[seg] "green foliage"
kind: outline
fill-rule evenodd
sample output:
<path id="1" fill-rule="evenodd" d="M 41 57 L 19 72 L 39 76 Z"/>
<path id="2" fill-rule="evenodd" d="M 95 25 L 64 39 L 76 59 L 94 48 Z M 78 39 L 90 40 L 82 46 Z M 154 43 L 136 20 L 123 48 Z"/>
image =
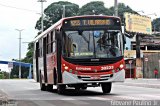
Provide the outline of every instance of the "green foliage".
<path id="1" fill-rule="evenodd" d="M 26 57 L 20 61 L 22 62 L 29 63 L 33 64 L 33 55 L 34 43 L 32 42 L 31 41 L 28 45 L 28 49 L 27 47 L 28 51 L 26 54 Z M 14 66 L 11 72 L 11 78 L 18 78 L 19 76 L 19 66 Z M 27 78 L 29 74 L 29 67 L 21 67 L 22 72 L 21 70 L 22 78 Z M 17 61 L 18 63 L 18 60 L 16 59 L 12 59 L 13 61 Z"/>
<path id="2" fill-rule="evenodd" d="M 19 66 L 15 66 L 15 64 L 11 72 L 11 78 L 19 78 Z M 29 67 L 21 67 L 21 78 L 27 78 L 29 74 Z"/>
<path id="3" fill-rule="evenodd" d="M 4 76 L 1 72 L 0 75 L 0 79 L 4 79 Z"/>
<path id="4" fill-rule="evenodd" d="M 9 73 L 4 71 L 0 71 L 0 79 L 8 79 L 9 77 Z"/>
<path id="5" fill-rule="evenodd" d="M 45 30 L 51 26 L 51 25 L 55 23 L 62 18 L 63 9 L 63 5 L 65 5 L 65 13 L 66 17 L 74 16 L 77 15 L 77 14 L 79 10 L 79 6 L 76 4 L 65 1 L 58 1 L 60 2 L 55 2 L 50 5 L 44 10 L 44 15 L 45 13 L 44 18 L 44 30 Z M 41 16 L 40 18 L 37 22 L 35 28 L 39 30 L 41 29 Z"/>
<path id="6" fill-rule="evenodd" d="M 109 8 L 109 9 L 104 6 L 104 2 L 100 1 L 95 1 L 88 3 L 87 4 L 83 6 L 79 9 L 79 6 L 76 4 L 65 1 L 58 1 L 60 2 L 55 2 L 48 6 L 44 11 L 45 16 L 44 17 L 44 30 L 45 30 L 62 18 L 63 9 L 63 5 L 65 5 L 65 12 L 66 17 L 68 17 L 78 15 L 107 15 L 111 16 L 114 15 L 114 8 L 113 6 Z M 122 21 L 123 23 L 124 19 L 123 15 L 126 11 L 127 12 L 138 14 L 138 13 L 133 10 L 128 6 L 127 6 L 123 3 L 119 3 L 118 6 L 118 14 Z M 40 18 L 37 22 L 35 28 L 39 30 L 40 32 L 41 28 L 41 16 Z"/>
<path id="7" fill-rule="evenodd" d="M 21 62 L 29 63 L 33 64 L 33 55 L 34 43 L 32 42 L 28 44 L 28 52 L 26 53 L 26 57 L 20 61 L 23 61 Z"/>
<path id="8" fill-rule="evenodd" d="M 123 3 L 119 3 L 118 6 L 118 15 L 121 19 L 123 23 L 124 21 L 124 13 L 127 12 L 137 14 L 139 14 L 133 10 L 128 6 L 127 6 Z M 114 7 L 112 7 L 114 6 L 110 7 L 110 10 L 113 15 L 114 13 Z"/>
<path id="9" fill-rule="evenodd" d="M 160 32 L 160 18 L 157 18 L 153 20 L 152 23 L 152 27 L 153 31 L 157 31 Z"/>
<path id="10" fill-rule="evenodd" d="M 104 2 L 99 1 L 95 1 L 93 2 L 88 3 L 85 5 L 81 7 L 83 8 L 80 8 L 78 15 L 101 15 L 99 14 L 106 15 L 112 15 L 110 10 L 107 8 L 105 8 L 104 3 Z"/>

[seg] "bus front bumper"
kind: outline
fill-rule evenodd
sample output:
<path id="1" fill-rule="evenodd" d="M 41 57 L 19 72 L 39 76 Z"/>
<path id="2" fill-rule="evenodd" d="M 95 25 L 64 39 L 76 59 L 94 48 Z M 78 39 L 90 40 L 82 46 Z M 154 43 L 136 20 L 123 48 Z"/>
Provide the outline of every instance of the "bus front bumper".
<path id="1" fill-rule="evenodd" d="M 113 74 L 114 75 L 107 74 L 109 75 L 101 75 L 100 78 L 94 78 L 94 79 L 92 78 L 88 75 L 83 76 L 79 77 L 78 75 L 73 74 L 66 71 L 64 71 L 62 75 L 63 77 L 62 76 L 63 80 L 63 84 L 76 84 L 91 83 L 98 83 L 113 82 L 124 82 L 125 78 L 125 71 L 124 69 L 120 71 Z"/>

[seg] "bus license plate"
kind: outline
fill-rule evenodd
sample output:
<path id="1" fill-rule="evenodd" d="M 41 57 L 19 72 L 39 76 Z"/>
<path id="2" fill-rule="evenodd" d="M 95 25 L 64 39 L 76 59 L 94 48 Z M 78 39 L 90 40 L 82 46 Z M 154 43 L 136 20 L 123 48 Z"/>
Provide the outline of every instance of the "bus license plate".
<path id="1" fill-rule="evenodd" d="M 100 79 L 100 76 L 91 76 L 91 79 Z"/>

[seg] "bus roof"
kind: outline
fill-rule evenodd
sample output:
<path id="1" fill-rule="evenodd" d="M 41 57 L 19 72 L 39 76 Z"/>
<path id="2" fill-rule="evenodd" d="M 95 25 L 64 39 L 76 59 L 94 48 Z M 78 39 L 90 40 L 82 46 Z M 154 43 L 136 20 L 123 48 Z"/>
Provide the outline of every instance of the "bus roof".
<path id="1" fill-rule="evenodd" d="M 90 18 L 95 17 L 108 18 L 115 18 L 120 19 L 120 18 L 116 16 L 112 16 L 100 15 L 84 15 L 80 16 L 66 17 L 61 19 L 57 22 L 47 29 L 42 33 L 39 35 L 35 37 L 34 42 L 35 42 L 42 37 L 48 33 L 46 32 L 50 32 L 53 28 L 54 29 L 59 26 L 60 26 L 59 28 L 60 28 L 63 22 L 64 20 L 76 18 L 81 18 L 85 17 Z"/>

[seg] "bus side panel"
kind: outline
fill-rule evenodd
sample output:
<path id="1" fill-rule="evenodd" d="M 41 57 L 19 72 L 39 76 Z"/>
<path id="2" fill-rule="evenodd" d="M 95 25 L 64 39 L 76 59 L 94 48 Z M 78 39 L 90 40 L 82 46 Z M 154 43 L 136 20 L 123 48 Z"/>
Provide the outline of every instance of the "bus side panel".
<path id="1" fill-rule="evenodd" d="M 56 69 L 57 71 L 57 64 L 56 53 L 51 53 L 53 54 L 48 54 L 47 57 L 47 70 L 48 80 L 48 84 L 54 84 L 54 79 L 55 81 L 54 74 L 58 74 L 53 72 L 55 72 Z"/>
<path id="2" fill-rule="evenodd" d="M 47 73 L 47 69 L 46 56 L 46 49 L 47 51 L 46 46 L 46 37 L 44 37 L 43 40 L 43 66 L 44 70 L 43 68 L 44 72 L 44 80 L 46 84 L 48 82 Z"/>
<path id="3" fill-rule="evenodd" d="M 33 78 L 36 82 L 40 82 L 39 81 L 38 77 L 39 79 L 39 75 L 37 75 L 38 71 L 36 69 L 36 60 L 37 59 L 33 58 Z"/>
<path id="4" fill-rule="evenodd" d="M 35 81 L 39 82 L 39 75 L 38 62 L 39 50 L 38 51 L 39 46 L 38 42 L 35 42 L 34 46 L 34 50 L 33 61 L 33 77 Z"/>
<path id="5" fill-rule="evenodd" d="M 53 76 L 54 78 L 53 74 L 55 66 L 54 64 L 56 63 L 54 58 L 54 54 L 52 53 L 50 54 L 48 54 L 47 57 L 47 72 L 48 80 L 48 84 L 54 84 L 53 81 L 54 83 L 54 79 Z"/>
<path id="6" fill-rule="evenodd" d="M 44 72 L 43 61 L 43 57 L 39 57 L 38 60 L 39 72 L 41 77 L 42 83 L 45 83 L 44 78 Z"/>

